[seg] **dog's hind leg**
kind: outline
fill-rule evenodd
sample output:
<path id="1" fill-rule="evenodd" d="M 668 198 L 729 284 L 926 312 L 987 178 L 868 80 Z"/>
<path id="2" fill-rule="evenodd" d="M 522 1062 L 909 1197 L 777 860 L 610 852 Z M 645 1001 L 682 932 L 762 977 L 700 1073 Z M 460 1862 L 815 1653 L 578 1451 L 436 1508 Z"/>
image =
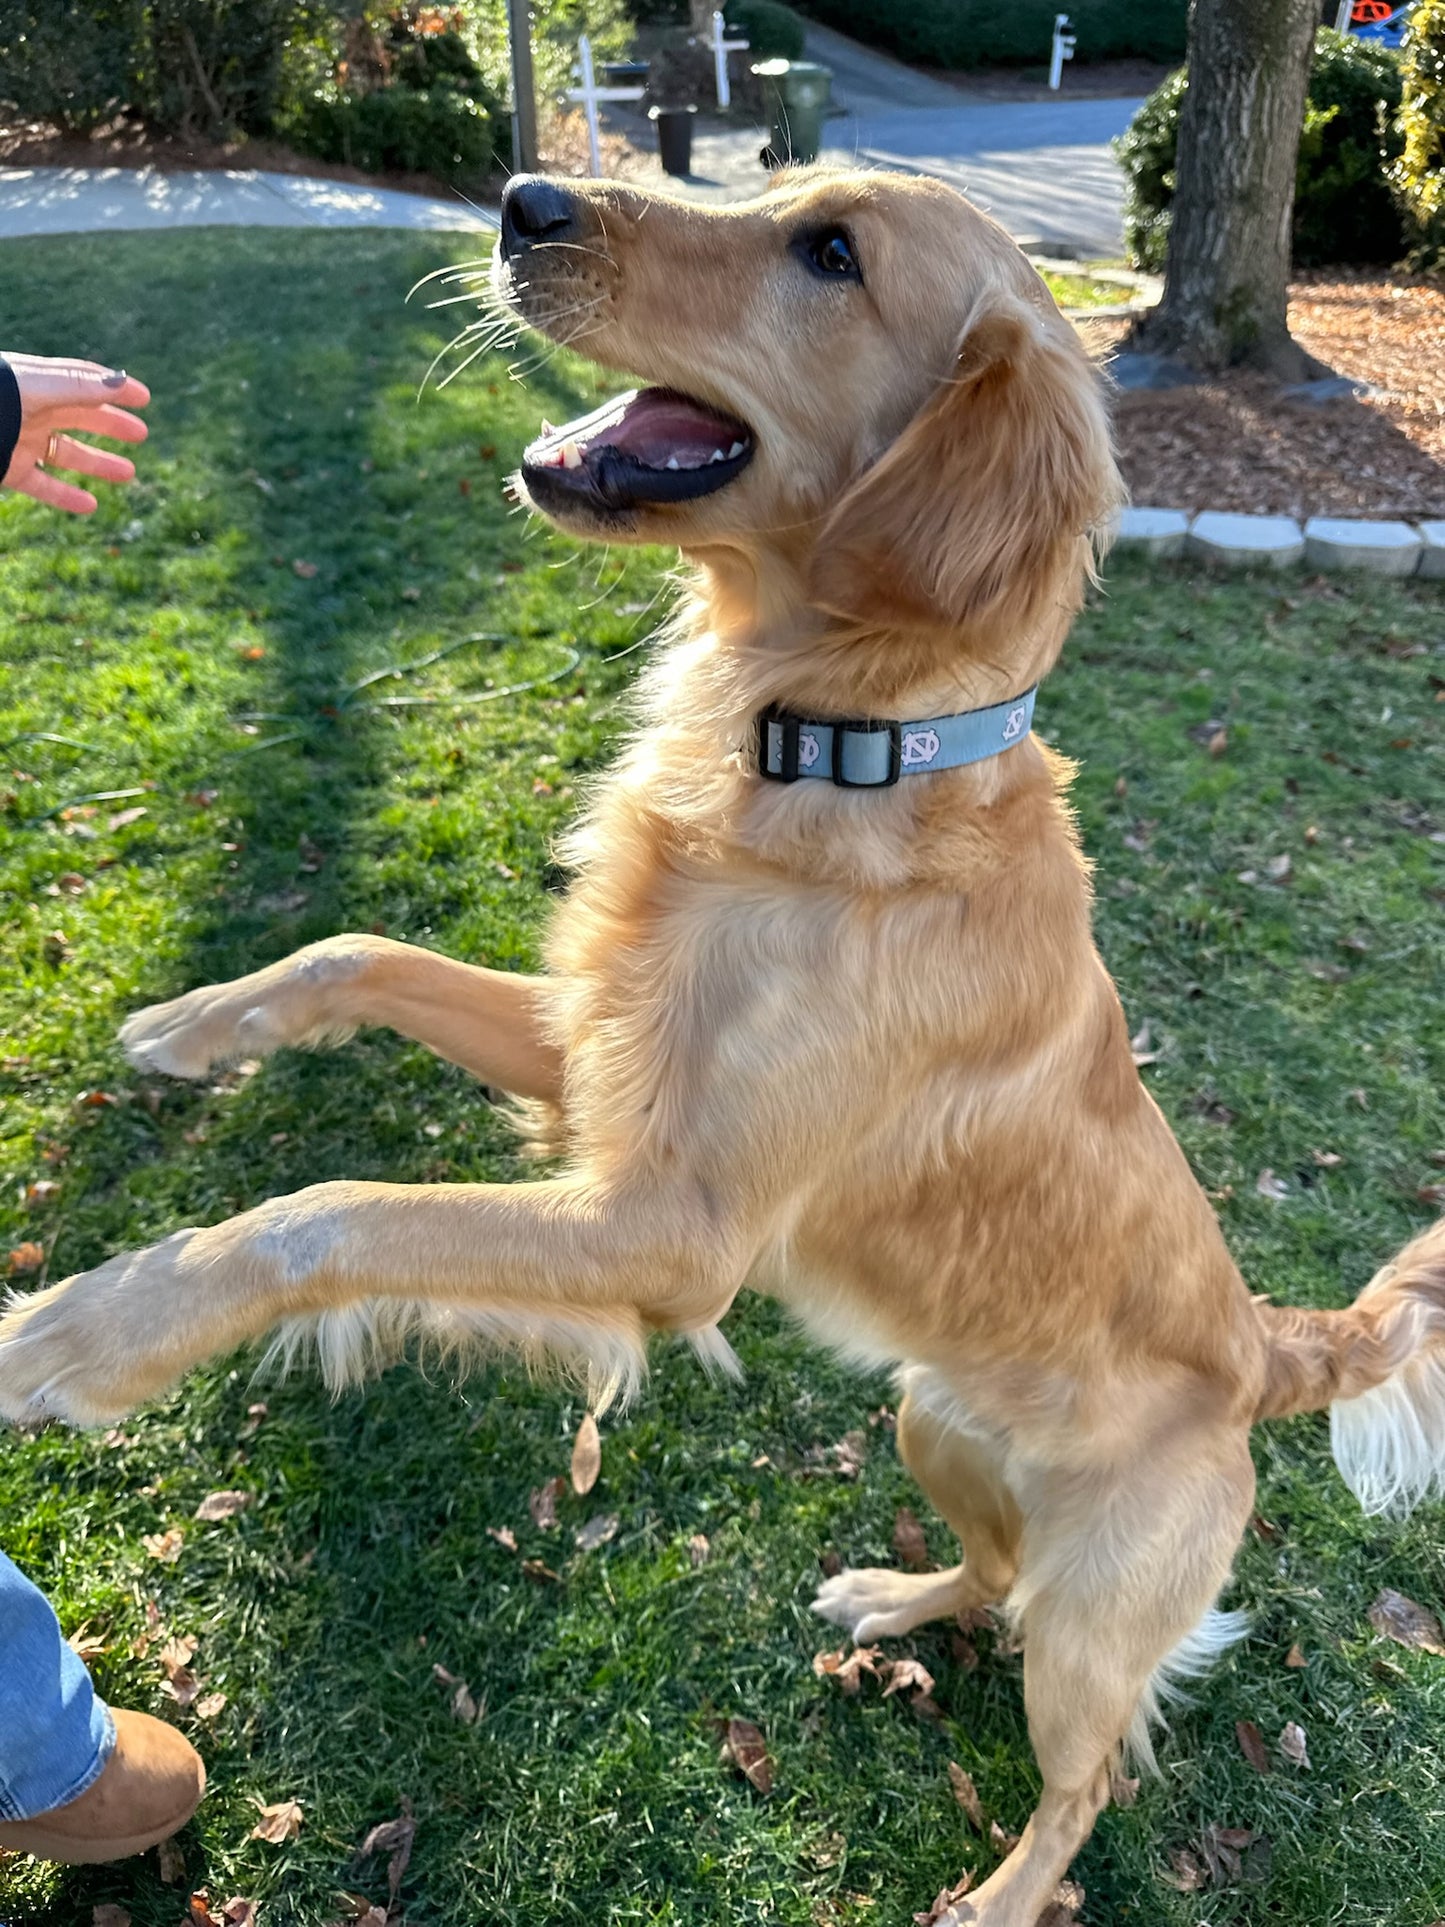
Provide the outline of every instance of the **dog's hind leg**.
<path id="1" fill-rule="evenodd" d="M 373 935 L 344 935 L 320 941 L 268 967 L 231 982 L 204 986 L 135 1013 L 121 1028 L 120 1040 L 132 1062 L 144 1069 L 192 1079 L 207 1075 L 218 1063 L 265 1055 L 282 1045 L 304 1046 L 340 1041 L 361 1027 L 384 1026 L 415 1039 L 483 1080 L 522 1097 L 558 1101 L 561 1093 L 561 1052 L 549 1037 L 545 1018 L 555 980 L 471 966 L 420 948 Z"/>
<path id="2" fill-rule="evenodd" d="M 899 1453 L 927 1497 L 956 1533 L 963 1551 L 962 1563 L 943 1572 L 919 1574 L 878 1567 L 847 1570 L 826 1582 L 813 1603 L 816 1613 L 847 1628 L 858 1643 L 903 1634 L 930 1619 L 945 1617 L 1005 1598 L 1014 1583 L 1022 1521 L 1016 1502 L 1003 1479 L 998 1460 L 986 1444 L 949 1425 L 911 1391 L 902 1400 L 896 1427 Z"/>
<path id="3" fill-rule="evenodd" d="M 1032 1494 L 1013 1603 L 1023 1627 L 1025 1699 L 1030 1733 L 1043 1780 L 1042 1796 L 1014 1851 L 989 1879 L 942 1918 L 952 1927 L 1034 1927 L 1110 1794 L 1111 1774 L 1126 1738 L 1152 1762 L 1144 1720 L 1155 1705 L 1160 1681 L 1212 1657 L 1242 1629 L 1237 1616 L 1211 1612 L 1253 1501 L 1253 1473 L 1244 1432 L 1212 1431 L 1160 1442 L 1141 1438 L 1128 1473 L 1055 1475 Z"/>

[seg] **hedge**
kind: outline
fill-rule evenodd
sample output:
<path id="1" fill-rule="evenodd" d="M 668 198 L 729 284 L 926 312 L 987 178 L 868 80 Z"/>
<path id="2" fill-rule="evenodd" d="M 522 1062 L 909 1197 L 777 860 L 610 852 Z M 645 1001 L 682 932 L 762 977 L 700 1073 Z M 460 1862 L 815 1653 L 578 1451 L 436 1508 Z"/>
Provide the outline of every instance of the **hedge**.
<path id="1" fill-rule="evenodd" d="M 1409 22 L 1403 57 L 1400 121 L 1401 150 L 1389 169 L 1389 178 L 1410 244 L 1409 266 L 1419 272 L 1445 269 L 1445 0 L 1419 0 Z"/>
<path id="2" fill-rule="evenodd" d="M 1077 39 L 1077 62 L 1128 57 L 1170 62 L 1184 57 L 1188 0 L 1052 0 L 808 0 L 810 16 L 866 42 L 923 65 L 955 70 L 1000 64 L 1048 65 L 1056 13 L 1067 12 Z"/>
<path id="3" fill-rule="evenodd" d="M 1297 266 L 1314 266 L 1394 262 L 1405 246 L 1400 217 L 1391 195 L 1389 170 L 1402 145 L 1394 120 L 1402 98 L 1400 56 L 1380 44 L 1322 29 L 1317 37 L 1298 165 L 1292 253 Z M 1151 95 L 1115 148 L 1128 181 L 1125 221 L 1127 247 L 1134 264 L 1158 272 L 1165 266 L 1172 203 L 1178 124 L 1188 73 L 1179 69 Z"/>

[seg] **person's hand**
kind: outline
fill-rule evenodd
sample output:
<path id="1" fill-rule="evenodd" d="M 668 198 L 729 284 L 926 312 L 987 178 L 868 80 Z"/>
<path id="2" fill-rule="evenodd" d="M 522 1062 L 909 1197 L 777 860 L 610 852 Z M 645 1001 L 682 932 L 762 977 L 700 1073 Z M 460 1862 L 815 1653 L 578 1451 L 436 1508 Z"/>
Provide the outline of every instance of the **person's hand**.
<path id="1" fill-rule="evenodd" d="M 130 459 L 77 439 L 69 430 L 101 435 L 128 442 L 141 442 L 148 434 L 146 424 L 127 409 L 143 407 L 151 400 L 148 388 L 140 381 L 92 362 L 9 353 L 5 358 L 16 377 L 22 405 L 22 427 L 2 485 L 56 508 L 79 514 L 92 514 L 98 503 L 89 490 L 59 479 L 51 470 L 64 468 L 101 481 L 128 482 L 136 472 Z"/>

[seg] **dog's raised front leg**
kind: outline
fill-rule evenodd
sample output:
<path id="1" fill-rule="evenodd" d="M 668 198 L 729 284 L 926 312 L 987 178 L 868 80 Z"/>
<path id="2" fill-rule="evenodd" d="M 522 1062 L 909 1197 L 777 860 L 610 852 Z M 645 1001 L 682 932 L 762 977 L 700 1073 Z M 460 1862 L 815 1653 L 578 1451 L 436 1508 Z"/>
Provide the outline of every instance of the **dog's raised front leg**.
<path id="1" fill-rule="evenodd" d="M 540 1183 L 464 1186 L 327 1183 L 267 1203 L 214 1227 L 182 1232 L 14 1303 L 0 1322 L 0 1415 L 21 1422 L 54 1416 L 79 1425 L 107 1423 L 164 1390 L 186 1369 L 289 1320 L 322 1321 L 323 1363 L 329 1318 L 337 1351 L 363 1369 L 376 1339 L 395 1335 L 399 1314 L 416 1313 L 446 1338 L 584 1355 L 600 1366 L 603 1379 L 636 1375 L 648 1326 L 690 1330 L 712 1325 L 725 1312 L 747 1269 L 746 1245 L 699 1188 L 592 1184 L 562 1178 Z"/>
<path id="2" fill-rule="evenodd" d="M 483 1080 L 521 1096 L 557 1101 L 561 1095 L 561 1055 L 546 1033 L 545 1005 L 555 986 L 551 980 L 472 966 L 394 940 L 368 935 L 344 935 L 320 941 L 271 966 L 228 983 L 204 986 L 133 1014 L 119 1033 L 128 1057 L 140 1068 L 186 1078 L 204 1077 L 216 1064 L 264 1055 L 283 1045 L 308 1046 L 340 1040 L 365 1026 L 386 1026 L 414 1039 Z"/>

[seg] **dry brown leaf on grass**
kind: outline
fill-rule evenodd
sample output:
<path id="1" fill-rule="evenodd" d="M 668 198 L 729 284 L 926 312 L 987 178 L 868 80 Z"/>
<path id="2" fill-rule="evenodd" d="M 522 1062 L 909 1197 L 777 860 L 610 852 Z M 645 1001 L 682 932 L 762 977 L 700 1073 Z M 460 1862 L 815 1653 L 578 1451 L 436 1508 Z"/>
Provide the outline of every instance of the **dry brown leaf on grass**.
<path id="1" fill-rule="evenodd" d="M 595 1516 L 574 1534 L 575 1543 L 579 1550 L 586 1552 L 597 1549 L 615 1537 L 620 1527 L 620 1514 L 605 1514 Z"/>
<path id="2" fill-rule="evenodd" d="M 159 1843 L 159 1878 L 164 1885 L 176 1885 L 186 1878 L 186 1864 L 184 1854 L 174 1838 Z"/>
<path id="3" fill-rule="evenodd" d="M 1169 1851 L 1170 1870 L 1163 1875 L 1165 1881 L 1177 1891 L 1183 1893 L 1191 1893 L 1203 1890 L 1208 1884 L 1208 1871 L 1199 1858 L 1189 1849 L 1176 1848 Z"/>
<path id="4" fill-rule="evenodd" d="M 830 1677 L 835 1678 L 845 1694 L 856 1697 L 861 1688 L 863 1671 L 878 1678 L 877 1662 L 881 1656 L 881 1648 L 874 1645 L 853 1648 L 846 1656 L 842 1649 L 815 1654 L 812 1663 L 815 1674 L 818 1678 Z"/>
<path id="5" fill-rule="evenodd" d="M 699 1533 L 689 1539 L 687 1548 L 691 1565 L 696 1568 L 706 1563 L 711 1551 L 710 1542 L 706 1535 Z"/>
<path id="6" fill-rule="evenodd" d="M 532 1491 L 529 1496 L 529 1511 L 534 1524 L 541 1530 L 551 1530 L 557 1526 L 557 1501 L 567 1489 L 567 1481 L 558 1475 Z"/>
<path id="7" fill-rule="evenodd" d="M 1258 1194 L 1274 1202 L 1284 1201 L 1289 1195 L 1289 1187 L 1286 1181 L 1277 1177 L 1271 1168 L 1265 1167 L 1258 1175 L 1254 1188 Z"/>
<path id="8" fill-rule="evenodd" d="M 1121 1808 L 1130 1808 L 1136 1804 L 1141 1784 L 1139 1777 L 1128 1777 L 1116 1769 L 1111 1775 L 1110 1793 L 1113 1804 Z"/>
<path id="9" fill-rule="evenodd" d="M 1241 1752 L 1248 1763 L 1261 1775 L 1267 1775 L 1270 1770 L 1269 1758 L 1260 1729 L 1253 1721 L 1241 1720 L 1235 1723 L 1236 1738 Z"/>
<path id="10" fill-rule="evenodd" d="M 45 1260 L 44 1246 L 37 1241 L 26 1240 L 9 1252 L 8 1266 L 10 1275 L 16 1276 L 41 1270 Z"/>
<path id="11" fill-rule="evenodd" d="M 560 1575 L 541 1560 L 533 1557 L 522 1561 L 521 1569 L 525 1577 L 540 1583 L 560 1583 Z"/>
<path id="12" fill-rule="evenodd" d="M 227 1489 L 214 1492 L 205 1497 L 197 1508 L 194 1517 L 201 1522 L 216 1522 L 230 1518 L 247 1508 L 254 1502 L 254 1494 L 238 1489 Z"/>
<path id="13" fill-rule="evenodd" d="M 1283 1662 L 1286 1667 L 1298 1670 L 1307 1667 L 1307 1659 L 1300 1645 L 1296 1642 L 1292 1645 Z"/>
<path id="14" fill-rule="evenodd" d="M 186 1922 L 188 1927 L 255 1927 L 256 1911 L 252 1901 L 238 1896 L 233 1897 L 221 1904 L 219 1911 L 213 1910 L 208 1890 L 204 1888 L 191 1892 L 188 1900 Z"/>
<path id="15" fill-rule="evenodd" d="M 1377 1631 L 1409 1648 L 1445 1656 L 1445 1634 L 1436 1615 L 1393 1589 L 1386 1588 L 1381 1591 L 1368 1610 L 1368 1618 Z"/>
<path id="16" fill-rule="evenodd" d="M 947 1769 L 954 1797 L 965 1812 L 972 1825 L 981 1833 L 984 1828 L 983 1810 L 976 1786 L 970 1774 L 950 1760 Z"/>
<path id="17" fill-rule="evenodd" d="M 165 1676 L 160 1690 L 183 1708 L 191 1705 L 198 1695 L 201 1683 L 189 1663 L 196 1651 L 198 1642 L 194 1636 L 186 1635 L 169 1639 L 157 1655 Z"/>
<path id="18" fill-rule="evenodd" d="M 1072 1927 L 1085 1901 L 1085 1891 L 1077 1881 L 1065 1878 L 1058 1886 L 1050 1903 L 1039 1917 L 1036 1927 Z"/>
<path id="19" fill-rule="evenodd" d="M 722 1753 L 724 1761 L 735 1766 L 758 1792 L 765 1795 L 771 1792 L 773 1784 L 773 1771 L 762 1732 L 753 1722 L 733 1717 L 727 1723 Z"/>
<path id="20" fill-rule="evenodd" d="M 518 1544 L 514 1532 L 508 1527 L 486 1527 L 486 1533 L 505 1549 L 511 1552 L 517 1552 Z"/>
<path id="21" fill-rule="evenodd" d="M 85 1622 L 69 1636 L 67 1643 L 83 1664 L 88 1665 L 105 1654 L 109 1647 L 105 1638 L 90 1631 L 89 1623 Z"/>
<path id="22" fill-rule="evenodd" d="M 142 1535 L 141 1543 L 151 1557 L 163 1563 L 174 1563 L 178 1560 L 184 1544 L 184 1532 L 179 1528 L 169 1528 L 164 1533 Z"/>
<path id="23" fill-rule="evenodd" d="M 956 1885 L 950 1888 L 941 1889 L 927 1912 L 916 1912 L 913 1918 L 918 1927 L 934 1927 L 945 1918 L 952 1906 L 966 1895 L 972 1886 L 974 1876 L 972 1871 L 967 1871 Z"/>
<path id="24" fill-rule="evenodd" d="M 125 1908 L 116 1903 L 98 1903 L 92 1909 L 92 1927 L 131 1927 L 131 1915 Z"/>
<path id="25" fill-rule="evenodd" d="M 1020 1836 L 1007 1831 L 998 1821 L 994 1819 L 989 1826 L 989 1837 L 1002 1858 L 1012 1853 L 1018 1844 Z"/>
<path id="26" fill-rule="evenodd" d="M 924 1696 L 931 1694 L 935 1682 L 934 1678 L 919 1661 L 909 1658 L 901 1658 L 883 1662 L 889 1678 L 882 1697 L 887 1698 L 898 1692 L 910 1689 Z"/>
<path id="27" fill-rule="evenodd" d="M 590 1412 L 585 1414 L 578 1428 L 573 1447 L 570 1470 L 573 1491 L 580 1496 L 590 1492 L 600 1475 L 601 1463 L 600 1435 L 595 1418 Z"/>
<path id="28" fill-rule="evenodd" d="M 454 1717 L 466 1724 L 474 1724 L 480 1721 L 485 1711 L 485 1697 L 480 1705 L 473 1696 L 465 1680 L 438 1663 L 433 1665 L 433 1677 L 451 1692 L 450 1706 Z"/>
<path id="29" fill-rule="evenodd" d="M 356 1851 L 353 1864 L 359 1866 L 361 1862 L 377 1853 L 386 1852 L 390 1854 L 387 1871 L 390 1909 L 395 1910 L 399 1904 L 401 1884 L 410 1860 L 416 1827 L 411 1801 L 404 1795 L 400 1801 L 401 1813 L 397 1819 L 379 1824 L 371 1828 Z"/>
<path id="30" fill-rule="evenodd" d="M 204 1721 L 209 1721 L 219 1716 L 229 1701 L 227 1694 L 221 1690 L 200 1697 L 195 1704 L 194 1710 L 197 1717 Z"/>
<path id="31" fill-rule="evenodd" d="M 892 1540 L 893 1547 L 906 1569 L 917 1571 L 931 1570 L 931 1564 L 923 1531 L 914 1513 L 907 1506 L 897 1509 Z"/>
<path id="32" fill-rule="evenodd" d="M 1294 1765 L 1307 1770 L 1310 1766 L 1307 1747 L 1307 1738 L 1304 1728 L 1296 1722 L 1290 1721 L 1284 1726 L 1279 1737 L 1279 1749 L 1284 1758 Z"/>
<path id="33" fill-rule="evenodd" d="M 276 1844 L 281 1844 L 297 1836 L 302 1824 L 303 1810 L 300 1804 L 292 1799 L 268 1805 L 252 1797 L 258 1807 L 261 1818 L 248 1837 Z"/>

